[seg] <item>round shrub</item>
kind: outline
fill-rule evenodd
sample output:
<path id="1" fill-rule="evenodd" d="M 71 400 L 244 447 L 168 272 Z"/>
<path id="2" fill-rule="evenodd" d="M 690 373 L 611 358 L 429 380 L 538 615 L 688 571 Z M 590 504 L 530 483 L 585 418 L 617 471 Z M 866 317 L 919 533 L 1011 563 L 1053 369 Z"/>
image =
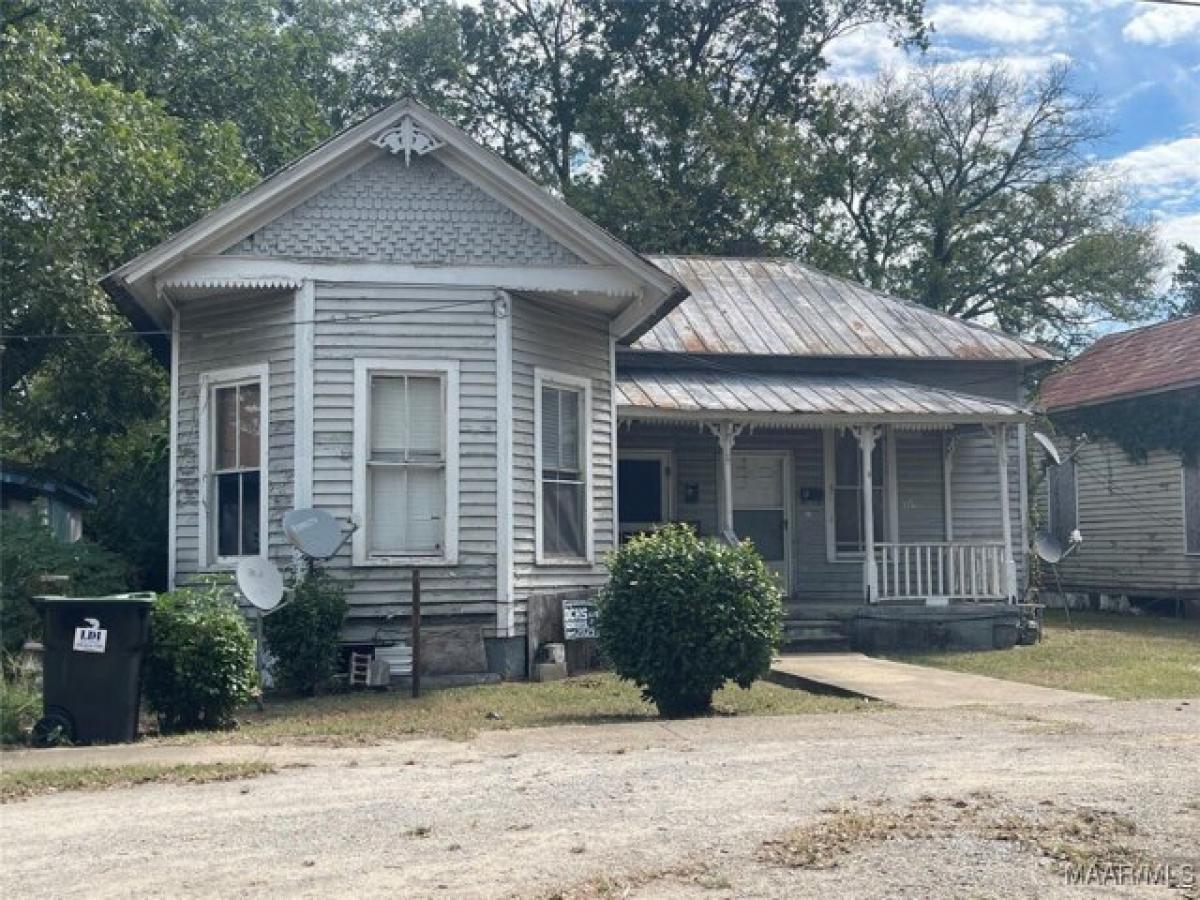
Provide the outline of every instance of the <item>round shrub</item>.
<path id="1" fill-rule="evenodd" d="M 341 630 L 347 611 L 345 586 L 318 567 L 314 567 L 312 571 L 301 577 L 293 587 L 288 601 L 264 619 L 264 631 L 267 644 L 272 656 L 271 672 L 279 688 L 310 696 L 331 679 L 336 670 L 339 655 Z"/>
<path id="2" fill-rule="evenodd" d="M 254 641 L 237 606 L 214 588 L 183 590 L 158 596 L 151 617 L 151 637 L 145 664 L 144 685 L 147 702 L 156 715 L 164 732 L 228 727 L 231 723 L 234 711 L 253 697 L 257 686 Z"/>
<path id="3" fill-rule="evenodd" d="M 712 695 L 730 679 L 745 689 L 769 670 L 773 648 L 781 641 L 782 598 L 775 578 L 749 541 L 732 546 L 698 538 L 687 526 L 676 525 L 632 539 L 609 557 L 610 580 L 602 591 L 599 606 L 600 644 L 619 676 L 640 685 L 644 698 L 656 704 L 662 716 L 671 717 L 699 714 L 711 710 Z"/>

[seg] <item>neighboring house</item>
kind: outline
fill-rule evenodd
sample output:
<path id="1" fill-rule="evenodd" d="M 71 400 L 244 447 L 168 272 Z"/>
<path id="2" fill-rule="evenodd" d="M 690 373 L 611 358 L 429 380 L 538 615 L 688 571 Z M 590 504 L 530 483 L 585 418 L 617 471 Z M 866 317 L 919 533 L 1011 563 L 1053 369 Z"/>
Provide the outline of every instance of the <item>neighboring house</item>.
<path id="1" fill-rule="evenodd" d="M 605 580 L 604 557 L 624 534 L 674 519 L 693 523 L 703 534 L 752 537 L 780 576 L 797 610 L 815 602 L 1017 600 L 1026 570 L 1023 368 L 1050 358 L 1039 348 L 785 261 L 641 256 L 532 183 L 449 123 L 414 102 L 402 102 L 353 127 L 164 243 L 108 275 L 102 283 L 141 329 L 165 332 L 153 345 L 172 372 L 171 580 L 178 583 L 253 555 L 290 560 L 279 518 L 292 507 L 317 506 L 361 526 L 333 567 L 353 578 L 348 640 L 368 640 L 391 615 L 406 615 L 410 567 L 423 569 L 423 608 L 430 621 L 480 634 L 493 670 L 523 668 L 526 608 L 532 595 L 594 589 Z"/>
<path id="2" fill-rule="evenodd" d="M 1044 380 L 1038 401 L 1060 433 L 1058 443 L 1065 462 L 1047 468 L 1046 490 L 1040 499 L 1049 530 L 1064 543 L 1074 528 L 1082 534 L 1082 544 L 1058 566 L 1065 593 L 1200 600 L 1200 460 L 1185 461 L 1179 453 L 1152 447 L 1143 459 L 1134 459 L 1115 443 L 1094 432 L 1086 437 L 1088 418 L 1100 421 L 1106 416 L 1157 415 L 1156 409 L 1175 420 L 1200 421 L 1200 315 L 1103 337 L 1063 369 Z"/>
<path id="3" fill-rule="evenodd" d="M 82 519 L 84 510 L 95 506 L 96 498 L 90 491 L 75 482 L 44 470 L 0 460 L 0 510 L 25 515 L 34 515 L 47 525 L 58 540 L 64 543 L 72 543 L 82 538 Z"/>

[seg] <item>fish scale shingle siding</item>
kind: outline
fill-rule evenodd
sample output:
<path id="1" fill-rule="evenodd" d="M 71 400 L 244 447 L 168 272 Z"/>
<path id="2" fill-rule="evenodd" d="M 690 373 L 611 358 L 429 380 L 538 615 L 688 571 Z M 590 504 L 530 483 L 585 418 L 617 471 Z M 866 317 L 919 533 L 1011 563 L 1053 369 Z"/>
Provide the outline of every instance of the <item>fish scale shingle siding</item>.
<path id="1" fill-rule="evenodd" d="M 228 253 L 312 259 L 341 259 L 418 264 L 517 265 L 576 265 L 582 262 L 576 255 L 474 185 L 430 157 L 414 157 L 408 166 L 400 159 L 387 155 L 369 162 L 297 206 L 229 249 Z"/>

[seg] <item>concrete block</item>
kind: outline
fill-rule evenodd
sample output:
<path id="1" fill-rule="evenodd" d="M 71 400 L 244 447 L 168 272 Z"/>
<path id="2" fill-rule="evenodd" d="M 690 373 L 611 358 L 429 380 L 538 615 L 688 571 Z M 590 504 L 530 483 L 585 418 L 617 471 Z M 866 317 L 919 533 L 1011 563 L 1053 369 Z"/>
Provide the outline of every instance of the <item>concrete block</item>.
<path id="1" fill-rule="evenodd" d="M 546 682 L 562 680 L 567 677 L 567 667 L 565 662 L 549 662 L 535 664 L 534 676 L 534 680 L 540 682 Z"/>

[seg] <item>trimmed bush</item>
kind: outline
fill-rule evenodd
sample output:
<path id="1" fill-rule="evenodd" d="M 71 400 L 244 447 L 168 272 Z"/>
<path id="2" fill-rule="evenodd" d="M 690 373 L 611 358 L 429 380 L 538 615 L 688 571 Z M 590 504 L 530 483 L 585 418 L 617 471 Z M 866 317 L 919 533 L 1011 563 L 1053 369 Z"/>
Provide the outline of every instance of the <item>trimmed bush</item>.
<path id="1" fill-rule="evenodd" d="M 121 557 L 86 539 L 69 544 L 58 541 L 44 523 L 34 515 L 6 512 L 0 514 L 0 633 L 3 639 L 3 649 L 10 654 L 18 652 L 26 640 L 39 637 L 41 632 L 41 618 L 33 603 L 33 597 L 39 594 L 61 592 L 75 596 L 99 595 L 129 591 L 129 566 Z M 44 574 L 65 575 L 70 578 L 63 588 L 46 585 L 39 580 Z"/>
<path id="2" fill-rule="evenodd" d="M 151 617 L 151 638 L 145 662 L 144 679 L 145 697 L 163 732 L 223 728 L 232 725 L 234 712 L 254 696 L 257 685 L 254 641 L 237 606 L 214 585 L 204 589 L 181 590 L 158 596 Z"/>
<path id="3" fill-rule="evenodd" d="M 280 688 L 309 696 L 330 681 L 336 670 L 339 656 L 341 628 L 347 612 L 346 587 L 319 567 L 314 566 L 313 570 L 300 578 L 293 587 L 288 602 L 264 619 L 264 629 L 266 642 L 273 658 L 271 672 Z"/>
<path id="4" fill-rule="evenodd" d="M 769 670 L 773 648 L 781 641 L 782 602 L 776 579 L 748 540 L 731 547 L 697 537 L 687 526 L 676 525 L 632 539 L 609 557 L 610 580 L 602 591 L 599 606 L 600 645 L 621 678 L 633 681 L 666 718 L 709 712 L 713 694 L 730 679 L 745 689 Z"/>

